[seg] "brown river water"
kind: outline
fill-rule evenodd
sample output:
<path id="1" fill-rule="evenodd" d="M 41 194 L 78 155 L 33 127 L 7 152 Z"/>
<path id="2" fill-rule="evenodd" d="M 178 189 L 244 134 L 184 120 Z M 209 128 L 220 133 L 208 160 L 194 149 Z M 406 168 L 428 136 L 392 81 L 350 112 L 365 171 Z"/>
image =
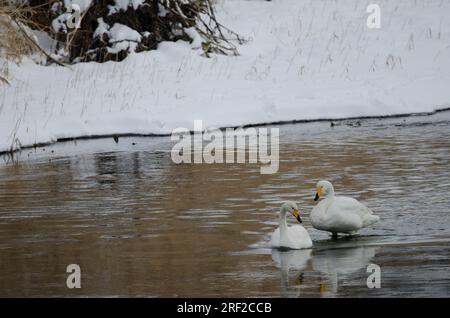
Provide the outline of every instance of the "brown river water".
<path id="1" fill-rule="evenodd" d="M 280 168 L 277 174 L 260 175 L 260 164 L 174 164 L 169 156 L 173 143 L 169 137 L 122 138 L 117 145 L 112 138 L 65 142 L 42 148 L 24 150 L 12 160 L 4 155 L 0 160 L 0 296 L 133 296 L 156 297 L 377 297 L 382 296 L 449 297 L 450 291 L 450 112 L 443 112 L 430 116 L 417 116 L 402 118 L 345 121 L 333 127 L 327 122 L 280 125 Z M 382 218 L 377 224 L 360 231 L 354 237 L 333 239 L 326 233 L 313 229 L 308 216 L 312 208 L 315 184 L 320 178 L 332 181 L 338 194 L 353 196 L 367 205 Z M 268 248 L 268 238 L 277 225 L 278 208 L 286 199 L 298 202 L 304 220 L 303 224 L 312 237 L 314 246 L 308 250 L 282 252 Z M 81 269 L 81 289 L 69 289 L 66 285 L 66 266 L 77 263 Z M 381 288 L 367 288 L 368 264 L 378 264 L 381 270 Z"/>

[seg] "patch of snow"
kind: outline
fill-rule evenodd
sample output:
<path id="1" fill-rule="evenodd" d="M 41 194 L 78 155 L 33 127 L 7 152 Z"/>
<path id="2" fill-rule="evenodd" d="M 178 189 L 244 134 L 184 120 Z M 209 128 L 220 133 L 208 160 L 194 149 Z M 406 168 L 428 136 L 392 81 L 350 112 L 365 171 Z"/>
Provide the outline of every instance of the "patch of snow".
<path id="1" fill-rule="evenodd" d="M 128 41 L 123 41 L 119 42 L 113 43 L 112 47 L 107 47 L 107 50 L 109 53 L 116 54 L 122 51 L 127 51 L 130 53 L 135 52 L 137 45 L 137 43 L 136 42 Z"/>
<path id="2" fill-rule="evenodd" d="M 199 33 L 198 32 L 195 28 L 196 27 L 192 27 L 190 28 L 185 28 L 184 30 L 187 35 L 192 39 L 191 47 L 194 49 L 198 49 L 201 48 L 201 47 L 203 40 Z"/>
<path id="3" fill-rule="evenodd" d="M 141 36 L 137 31 L 125 25 L 119 23 L 115 23 L 109 30 L 110 42 L 111 43 L 122 41 L 129 41 L 140 42 L 142 37 Z"/>
<path id="4" fill-rule="evenodd" d="M 80 9 L 81 12 L 85 12 L 91 5 L 92 4 L 92 0 L 64 0 L 64 4 L 66 8 L 70 8 L 72 4 L 78 5 Z"/>
<path id="5" fill-rule="evenodd" d="M 132 29 L 127 26 L 117 23 L 115 23 L 110 29 L 108 33 L 110 40 L 108 41 L 112 44 L 112 48 L 107 48 L 108 52 L 113 53 L 117 53 L 121 51 L 126 50 L 131 53 L 135 51 L 138 43 L 141 41 L 142 37 L 138 32 Z"/>
<path id="6" fill-rule="evenodd" d="M 49 36 L 46 32 L 40 31 L 33 31 L 34 35 L 36 39 L 36 43 L 38 43 L 41 48 L 48 53 L 54 51 L 56 47 L 56 41 Z"/>
<path id="7" fill-rule="evenodd" d="M 130 7 L 131 7 L 135 10 L 144 3 L 144 0 L 115 0 L 115 5 L 111 6 L 108 6 L 109 10 L 108 16 L 109 15 L 110 15 L 120 11 L 120 10 L 125 11 Z"/>
<path id="8" fill-rule="evenodd" d="M 70 13 L 64 13 L 60 15 L 52 21 L 52 28 L 55 33 L 62 32 L 67 33 L 67 22 L 70 17 L 71 19 L 72 14 Z"/>
<path id="9" fill-rule="evenodd" d="M 165 17 L 168 13 L 167 9 L 162 5 L 159 2 L 158 4 L 158 16 L 161 17 Z"/>
<path id="10" fill-rule="evenodd" d="M 100 37 L 105 33 L 109 35 L 109 25 L 104 22 L 103 18 L 99 18 L 97 19 L 98 25 L 93 35 L 93 38 Z"/>

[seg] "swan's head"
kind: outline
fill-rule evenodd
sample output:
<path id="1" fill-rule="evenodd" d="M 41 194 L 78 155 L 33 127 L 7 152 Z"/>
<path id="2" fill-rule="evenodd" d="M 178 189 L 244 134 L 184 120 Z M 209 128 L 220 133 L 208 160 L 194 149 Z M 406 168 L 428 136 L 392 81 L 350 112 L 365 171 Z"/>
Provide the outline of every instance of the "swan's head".
<path id="1" fill-rule="evenodd" d="M 299 210 L 296 204 L 297 203 L 295 203 L 291 201 L 287 201 L 289 202 L 285 202 L 281 207 L 281 213 L 287 214 L 285 213 L 290 213 L 297 219 L 299 223 L 302 223 L 302 219 L 301 219 Z"/>
<path id="2" fill-rule="evenodd" d="M 315 201 L 319 200 L 319 198 L 324 197 L 335 194 L 334 193 L 334 189 L 332 184 L 328 181 L 322 180 L 323 181 L 319 181 L 316 186 L 316 192 L 314 200 Z"/>

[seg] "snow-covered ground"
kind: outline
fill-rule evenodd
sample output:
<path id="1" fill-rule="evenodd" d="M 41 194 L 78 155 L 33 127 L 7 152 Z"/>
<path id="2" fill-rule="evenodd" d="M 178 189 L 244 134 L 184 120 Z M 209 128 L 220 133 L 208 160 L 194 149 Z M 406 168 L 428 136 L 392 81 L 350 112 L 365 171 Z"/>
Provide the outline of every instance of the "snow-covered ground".
<path id="1" fill-rule="evenodd" d="M 210 59 L 200 56 L 202 51 L 185 42 L 162 43 L 156 51 L 134 54 L 121 63 L 83 63 L 64 68 L 57 66 L 38 66 L 27 60 L 19 66 L 10 65 L 11 87 L 0 87 L 0 151 L 14 147 L 54 141 L 59 138 L 121 133 L 164 134 L 177 127 L 192 128 L 194 119 L 203 119 L 204 125 L 219 127 L 289 120 L 381 115 L 416 112 L 426 112 L 450 106 L 450 0 L 425 0 L 373 1 L 381 6 L 381 29 L 369 29 L 366 24 L 368 1 L 352 0 L 309 0 L 274 0 L 270 2 L 262 0 L 218 0 L 217 12 L 222 22 L 251 41 L 239 48 L 241 55 L 237 57 L 213 55 Z"/>

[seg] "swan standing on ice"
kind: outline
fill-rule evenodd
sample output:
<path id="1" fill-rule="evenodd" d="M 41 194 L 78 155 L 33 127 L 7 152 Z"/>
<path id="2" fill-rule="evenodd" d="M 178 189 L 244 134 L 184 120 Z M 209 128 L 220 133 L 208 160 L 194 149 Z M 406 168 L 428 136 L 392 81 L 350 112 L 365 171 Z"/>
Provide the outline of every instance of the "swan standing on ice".
<path id="1" fill-rule="evenodd" d="M 312 226 L 317 229 L 331 232 L 335 238 L 339 232 L 349 234 L 374 223 L 378 221 L 379 217 L 373 214 L 371 210 L 356 200 L 352 198 L 340 196 L 335 196 L 333 185 L 328 181 L 320 181 L 317 183 L 316 194 L 314 200 L 315 201 L 319 200 L 319 198 L 323 198 L 313 209 L 310 215 Z"/>
<path id="2" fill-rule="evenodd" d="M 286 215 L 289 213 L 293 215 L 301 224 L 302 222 L 297 205 L 293 202 L 286 202 L 281 206 L 279 216 L 279 228 L 276 229 L 272 235 L 271 240 L 271 246 L 274 248 L 301 249 L 308 248 L 312 247 L 312 242 L 310 237 L 308 233 L 304 227 L 300 225 L 297 225 L 289 227 L 286 221 Z"/>

